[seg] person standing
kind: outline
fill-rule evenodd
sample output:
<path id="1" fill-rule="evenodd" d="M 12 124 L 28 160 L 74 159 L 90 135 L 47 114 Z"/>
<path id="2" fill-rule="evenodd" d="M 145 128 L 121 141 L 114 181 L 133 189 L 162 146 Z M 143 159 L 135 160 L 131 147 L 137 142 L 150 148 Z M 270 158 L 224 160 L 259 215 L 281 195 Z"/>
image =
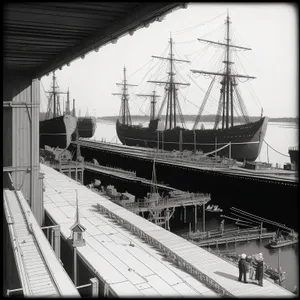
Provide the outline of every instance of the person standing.
<path id="1" fill-rule="evenodd" d="M 254 272 L 255 274 L 254 269 L 253 262 L 253 258 L 252 256 L 248 256 L 246 260 L 248 262 L 249 266 L 249 278 L 250 280 L 254 280 Z"/>
<path id="2" fill-rule="evenodd" d="M 255 280 L 258 280 L 258 284 L 261 286 L 263 286 L 264 267 L 264 263 L 262 254 L 260 253 L 257 260 L 257 265 L 256 269 Z"/>
<path id="3" fill-rule="evenodd" d="M 242 282 L 242 276 L 243 278 L 244 283 L 248 283 L 246 276 L 247 278 L 248 265 L 245 259 L 246 259 L 246 254 L 243 253 L 241 256 L 241 257 L 238 264 L 239 270 L 239 276 L 238 281 Z"/>

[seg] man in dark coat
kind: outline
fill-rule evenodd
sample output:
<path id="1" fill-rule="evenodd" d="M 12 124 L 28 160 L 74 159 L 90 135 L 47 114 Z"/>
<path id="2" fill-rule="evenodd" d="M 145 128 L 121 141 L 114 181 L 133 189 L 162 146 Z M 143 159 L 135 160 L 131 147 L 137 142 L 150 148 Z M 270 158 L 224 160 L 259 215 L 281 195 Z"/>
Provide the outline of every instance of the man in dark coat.
<path id="1" fill-rule="evenodd" d="M 239 270 L 239 276 L 238 281 L 242 281 L 242 277 L 243 277 L 244 283 L 248 283 L 247 280 L 246 275 L 248 271 L 248 264 L 245 259 L 246 259 L 246 254 L 242 254 L 238 264 Z"/>
<path id="2" fill-rule="evenodd" d="M 255 280 L 258 280 L 258 284 L 261 286 L 263 286 L 264 267 L 263 257 L 261 256 L 260 256 L 258 261 L 257 264 L 255 278 Z"/>

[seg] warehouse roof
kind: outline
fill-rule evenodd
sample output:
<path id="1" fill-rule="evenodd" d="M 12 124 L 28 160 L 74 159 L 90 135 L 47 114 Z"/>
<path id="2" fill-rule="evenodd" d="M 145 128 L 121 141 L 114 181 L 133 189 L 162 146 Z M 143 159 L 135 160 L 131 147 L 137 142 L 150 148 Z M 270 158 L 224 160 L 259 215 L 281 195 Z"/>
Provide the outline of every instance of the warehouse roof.
<path id="1" fill-rule="evenodd" d="M 55 2 L 51 3 L 46 2 L 7 3 L 4 7 L 4 69 L 8 71 L 26 73 L 33 77 L 41 77 L 46 74 L 69 63 L 73 60 L 93 50 L 98 51 L 99 47 L 111 42 L 115 43 L 119 37 L 128 33 L 132 34 L 137 28 L 148 27 L 153 21 L 161 21 L 164 15 L 179 7 L 186 7 L 185 2 L 125 2 L 121 3 L 107 2 Z"/>

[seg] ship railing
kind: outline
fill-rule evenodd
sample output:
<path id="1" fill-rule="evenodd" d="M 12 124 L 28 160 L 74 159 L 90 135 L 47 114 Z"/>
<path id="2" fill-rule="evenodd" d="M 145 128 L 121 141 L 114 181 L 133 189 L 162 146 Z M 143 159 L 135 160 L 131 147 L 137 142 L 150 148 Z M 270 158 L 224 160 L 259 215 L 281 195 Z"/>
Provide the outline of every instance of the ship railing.
<path id="1" fill-rule="evenodd" d="M 295 147 L 290 147 L 288 148 L 289 152 L 291 150 L 299 150 L 298 146 L 293 146 Z"/>
<path id="2" fill-rule="evenodd" d="M 98 209 L 101 213 L 105 213 L 111 218 L 115 220 L 134 234 L 144 240 L 158 249 L 166 256 L 167 260 L 176 264 L 187 272 L 192 275 L 201 282 L 205 282 L 211 289 L 222 296 L 233 297 L 233 295 L 217 282 L 213 279 L 201 271 L 196 267 L 180 256 L 162 243 L 156 238 L 152 236 L 151 231 L 149 234 L 145 232 L 128 220 L 121 217 L 99 203 L 97 203 Z"/>

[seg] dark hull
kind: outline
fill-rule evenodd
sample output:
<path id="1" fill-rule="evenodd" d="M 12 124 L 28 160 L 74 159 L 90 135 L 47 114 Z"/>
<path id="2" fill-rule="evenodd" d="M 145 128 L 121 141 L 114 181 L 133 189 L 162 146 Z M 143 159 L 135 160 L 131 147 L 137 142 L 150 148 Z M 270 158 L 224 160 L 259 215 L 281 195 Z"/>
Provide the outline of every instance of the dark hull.
<path id="1" fill-rule="evenodd" d="M 92 117 L 78 117 L 77 124 L 79 137 L 85 138 L 89 138 L 93 137 L 94 134 L 96 129 L 96 118 Z M 76 132 L 75 132 L 72 137 L 73 140 L 76 139 Z"/>
<path id="2" fill-rule="evenodd" d="M 180 150 L 180 131 L 182 131 L 182 150 L 194 150 L 196 145 L 196 150 L 201 150 L 205 153 L 211 152 L 231 142 L 231 147 L 226 147 L 225 149 L 218 152 L 218 155 L 222 156 L 229 157 L 229 149 L 231 148 L 231 158 L 241 161 L 255 161 L 259 155 L 264 137 L 267 129 L 268 118 L 264 117 L 257 121 L 242 125 L 234 126 L 228 129 L 220 129 L 194 130 L 183 129 L 178 127 L 170 130 L 157 131 L 155 126 L 147 128 L 136 126 L 123 125 L 118 120 L 116 124 L 116 130 L 119 138 L 122 143 L 131 146 L 135 146 L 155 148 L 160 147 L 158 148 L 171 151 L 174 150 Z M 158 140 L 158 134 L 159 136 L 159 143 Z"/>
<path id="3" fill-rule="evenodd" d="M 294 148 L 290 148 L 292 149 L 289 149 L 289 152 L 291 163 L 295 164 L 298 169 L 299 157 L 299 150 Z"/>
<path id="4" fill-rule="evenodd" d="M 76 127 L 77 119 L 70 115 L 66 115 L 58 117 L 42 121 L 40 121 L 40 148 L 44 148 L 45 144 L 51 147 L 58 147 L 63 149 L 68 147 L 71 142 L 71 134 L 75 131 Z"/>

